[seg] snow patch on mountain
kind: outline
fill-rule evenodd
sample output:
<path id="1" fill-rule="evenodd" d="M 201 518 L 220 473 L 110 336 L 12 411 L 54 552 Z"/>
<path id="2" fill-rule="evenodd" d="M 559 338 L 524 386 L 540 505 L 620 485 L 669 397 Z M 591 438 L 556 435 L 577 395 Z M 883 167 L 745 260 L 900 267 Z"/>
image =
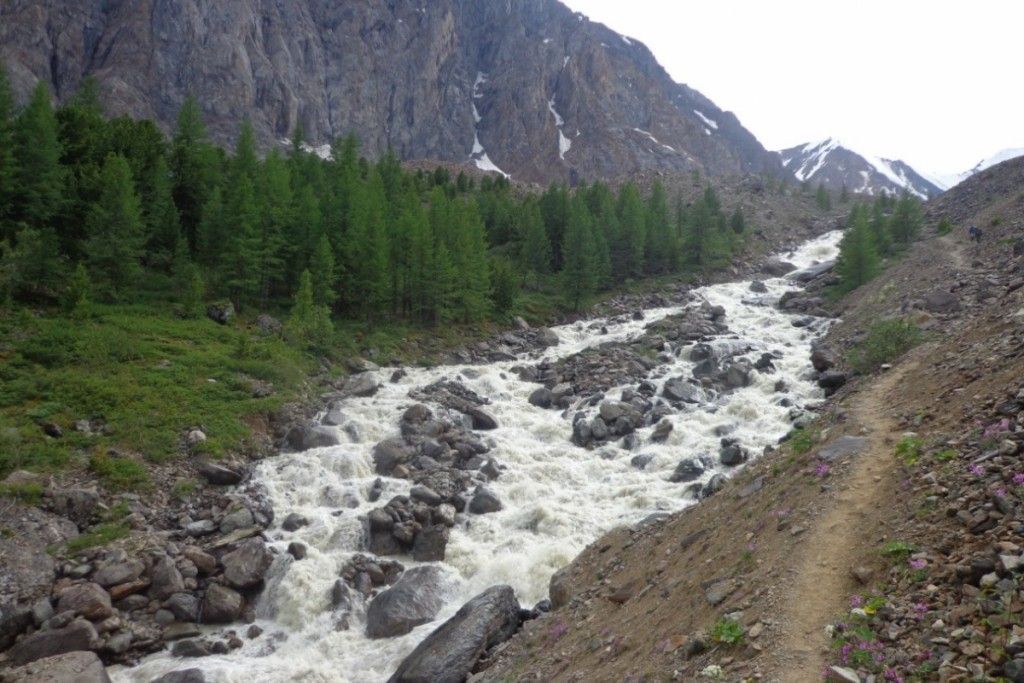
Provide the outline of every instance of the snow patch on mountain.
<path id="1" fill-rule="evenodd" d="M 708 117 L 700 111 L 694 108 L 693 112 L 709 127 L 715 130 L 719 129 L 718 128 L 718 123 L 712 119 Z"/>
<path id="2" fill-rule="evenodd" d="M 548 101 L 548 108 L 555 120 L 555 124 L 558 131 L 558 140 L 559 158 L 564 161 L 565 155 L 571 148 L 572 143 L 570 139 L 564 135 L 562 128 L 564 124 L 564 120 L 556 110 L 553 98 Z"/>

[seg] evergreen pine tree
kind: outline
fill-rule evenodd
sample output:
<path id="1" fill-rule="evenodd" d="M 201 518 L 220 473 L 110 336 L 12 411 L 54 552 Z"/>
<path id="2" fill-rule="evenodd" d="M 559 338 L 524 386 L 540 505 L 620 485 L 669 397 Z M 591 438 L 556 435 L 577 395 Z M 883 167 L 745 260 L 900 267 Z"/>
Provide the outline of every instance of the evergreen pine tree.
<path id="1" fill-rule="evenodd" d="M 882 207 L 882 203 L 876 200 L 872 206 L 872 214 L 869 224 L 869 228 L 877 252 L 880 256 L 890 254 L 892 250 L 892 239 L 890 234 L 888 218 L 886 216 Z M 847 222 L 847 226 L 851 227 L 853 223 L 853 211 Z M 855 207 L 854 212 L 858 209 Z"/>
<path id="2" fill-rule="evenodd" d="M 815 199 L 816 203 L 821 210 L 826 211 L 831 210 L 831 196 L 830 194 L 823 184 L 819 184 L 815 194 Z"/>
<path id="3" fill-rule="evenodd" d="M 621 268 L 625 276 L 638 277 L 643 275 L 645 250 L 647 242 L 644 206 L 637 189 L 633 184 L 627 183 L 621 187 L 618 199 L 618 211 L 620 243 L 612 246 L 613 253 L 618 255 L 614 258 L 622 263 Z"/>
<path id="4" fill-rule="evenodd" d="M 46 82 L 40 81 L 33 90 L 29 101 L 16 120 L 14 132 L 15 172 L 13 186 L 14 208 L 14 218 L 32 227 L 41 229 L 48 226 L 61 209 L 64 189 L 64 170 L 60 164 L 61 152 L 55 115 L 51 103 L 50 95 Z"/>
<path id="5" fill-rule="evenodd" d="M 741 209 L 737 206 L 730 219 L 730 227 L 735 234 L 739 235 L 744 233 L 746 227 L 744 215 Z"/>
<path id="6" fill-rule="evenodd" d="M 153 176 L 151 180 L 151 195 L 147 207 L 147 226 L 148 230 L 147 253 L 149 263 L 160 267 L 166 267 L 172 262 L 180 234 L 180 224 L 178 212 L 173 199 L 173 186 L 168 165 L 164 157 L 159 157 L 153 170 Z"/>
<path id="7" fill-rule="evenodd" d="M 312 278 L 310 271 L 306 270 L 301 273 L 290 316 L 287 325 L 288 332 L 295 340 L 307 345 L 322 347 L 327 345 L 333 328 L 328 310 L 326 306 L 317 305 L 314 301 Z"/>
<path id="8" fill-rule="evenodd" d="M 228 230 L 224 268 L 225 282 L 235 304 L 238 308 L 259 301 L 263 274 L 259 271 L 263 242 L 260 231 L 260 218 L 252 182 L 244 173 L 228 189 L 226 208 L 226 223 Z"/>
<path id="9" fill-rule="evenodd" d="M 11 241 L 14 236 L 14 205 L 16 198 L 14 191 L 14 185 L 17 175 L 15 163 L 15 128 L 15 104 L 4 65 L 0 61 L 0 241 Z"/>
<path id="10" fill-rule="evenodd" d="M 226 276 L 226 257 L 231 236 L 231 228 L 229 224 L 227 211 L 221 187 L 214 187 L 202 209 L 202 218 L 197 231 L 199 239 L 197 254 L 197 261 L 207 268 L 212 275 L 214 280 L 218 285 Z"/>
<path id="11" fill-rule="evenodd" d="M 249 120 L 245 119 L 240 127 L 235 146 L 234 155 L 230 164 L 232 178 L 237 180 L 241 175 L 245 175 L 255 182 L 259 163 L 257 158 L 254 132 Z"/>
<path id="12" fill-rule="evenodd" d="M 653 185 L 652 190 L 647 202 L 645 218 L 646 224 L 646 235 L 645 256 L 646 272 L 654 274 L 661 274 L 669 272 L 675 265 L 674 258 L 678 248 L 675 240 L 674 227 L 670 221 L 668 211 L 667 200 L 664 188 L 660 182 L 656 181 Z"/>
<path id="13" fill-rule="evenodd" d="M 130 167 L 123 156 L 111 154 L 106 158 L 101 175 L 101 194 L 91 209 L 86 220 L 88 239 L 86 246 L 88 262 L 97 283 L 98 292 L 109 298 L 118 299 L 134 281 L 140 270 L 140 263 L 144 234 L 140 204 L 131 175 Z"/>
<path id="14" fill-rule="evenodd" d="M 878 272 L 879 260 L 866 216 L 866 210 L 862 207 L 857 207 L 851 217 L 851 224 L 840 243 L 840 252 L 837 260 L 836 271 L 840 279 L 840 288 L 844 291 L 851 291 L 871 280 Z"/>
<path id="15" fill-rule="evenodd" d="M 180 215 L 181 227 L 189 242 L 190 248 L 195 250 L 201 241 L 198 232 L 204 206 L 214 185 L 211 152 L 206 139 L 206 130 L 195 98 L 188 96 L 180 109 L 173 138 L 170 164 L 174 182 L 173 196 Z"/>
<path id="16" fill-rule="evenodd" d="M 311 258 L 309 271 L 312 277 L 313 295 L 313 300 L 316 305 L 332 308 L 337 299 L 335 285 L 337 276 L 336 272 L 333 249 L 326 234 L 321 234 Z"/>
<path id="17" fill-rule="evenodd" d="M 488 301 L 490 289 L 489 274 L 483 224 L 476 210 L 475 203 L 458 200 L 454 203 L 455 219 L 448 243 L 455 274 L 454 305 L 456 316 L 463 322 L 472 322 L 482 319 L 488 309 Z"/>
<path id="18" fill-rule="evenodd" d="M 551 272 L 552 251 L 548 234 L 545 229 L 539 207 L 536 202 L 528 201 L 521 212 L 523 224 L 523 239 L 521 247 L 521 260 L 525 268 L 542 275 Z"/>
<path id="19" fill-rule="evenodd" d="M 513 309 L 519 294 L 519 282 L 513 269 L 509 263 L 502 259 L 494 259 L 491 264 L 491 280 L 492 286 L 491 299 L 495 313 L 501 316 L 507 316 Z"/>
<path id="20" fill-rule="evenodd" d="M 584 202 L 578 196 L 571 204 L 568 224 L 565 234 L 562 248 L 565 260 L 562 274 L 564 291 L 567 300 L 574 310 L 579 310 L 588 297 L 595 291 L 597 284 L 596 264 L 597 260 L 591 217 Z"/>
<path id="21" fill-rule="evenodd" d="M 90 283 L 85 263 L 79 262 L 70 277 L 63 302 L 63 306 L 66 312 L 76 317 L 81 316 L 85 314 L 89 303 L 88 299 L 90 288 Z"/>
<path id="22" fill-rule="evenodd" d="M 293 203 L 290 176 L 288 166 L 277 151 L 273 150 L 267 156 L 261 168 L 257 169 L 258 194 L 257 207 L 259 218 L 259 245 L 256 260 L 256 268 L 259 281 L 258 289 L 260 305 L 265 307 L 273 291 L 282 288 L 288 256 L 286 252 L 301 245 L 290 244 L 285 241 L 285 235 L 291 230 Z"/>
<path id="23" fill-rule="evenodd" d="M 916 238 L 920 231 L 922 223 L 922 214 L 919 201 L 908 194 L 903 194 L 896 203 L 894 212 L 890 220 L 890 232 L 893 242 L 901 246 L 907 246 Z"/>

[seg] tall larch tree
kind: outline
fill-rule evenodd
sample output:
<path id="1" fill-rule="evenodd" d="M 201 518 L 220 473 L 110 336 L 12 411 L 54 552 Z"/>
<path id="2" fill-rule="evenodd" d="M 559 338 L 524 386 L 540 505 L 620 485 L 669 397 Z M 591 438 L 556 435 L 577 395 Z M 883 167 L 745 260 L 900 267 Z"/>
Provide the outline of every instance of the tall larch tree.
<path id="1" fill-rule="evenodd" d="M 95 287 L 105 298 L 116 300 L 123 296 L 134 283 L 140 271 L 140 259 L 145 236 L 141 208 L 127 159 L 119 155 L 109 155 L 104 164 L 101 175 L 101 194 L 87 217 L 87 232 L 89 236 L 86 247 L 89 266 Z"/>

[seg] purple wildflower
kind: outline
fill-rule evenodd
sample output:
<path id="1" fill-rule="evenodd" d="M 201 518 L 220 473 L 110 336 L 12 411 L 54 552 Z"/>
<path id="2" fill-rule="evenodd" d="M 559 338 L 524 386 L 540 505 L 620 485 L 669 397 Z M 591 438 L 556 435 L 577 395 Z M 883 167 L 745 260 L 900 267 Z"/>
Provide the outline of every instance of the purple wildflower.
<path id="1" fill-rule="evenodd" d="M 909 565 L 912 569 L 916 570 L 920 570 L 925 568 L 927 565 L 927 561 L 921 558 L 916 558 L 909 561 Z"/>
<path id="2" fill-rule="evenodd" d="M 911 607 L 917 619 L 919 620 L 923 619 L 929 608 L 926 604 L 918 602 L 920 603 L 916 603 Z"/>
<path id="3" fill-rule="evenodd" d="M 994 493 L 997 498 L 1005 498 L 1007 495 L 1007 489 L 1003 487 L 996 488 Z"/>
<path id="4" fill-rule="evenodd" d="M 819 463 L 815 468 L 815 474 L 819 477 L 824 477 L 828 475 L 830 471 L 829 465 L 825 463 Z"/>
<path id="5" fill-rule="evenodd" d="M 1015 485 L 1020 486 L 1024 486 L 1024 472 L 1019 472 L 1014 475 L 1012 480 Z"/>
<path id="6" fill-rule="evenodd" d="M 850 604 L 851 608 L 857 608 L 862 607 L 863 603 L 863 599 L 861 595 L 857 594 L 850 597 Z"/>
<path id="7" fill-rule="evenodd" d="M 982 476 L 986 473 L 984 467 L 979 464 L 971 464 L 968 469 L 970 473 L 976 476 Z"/>

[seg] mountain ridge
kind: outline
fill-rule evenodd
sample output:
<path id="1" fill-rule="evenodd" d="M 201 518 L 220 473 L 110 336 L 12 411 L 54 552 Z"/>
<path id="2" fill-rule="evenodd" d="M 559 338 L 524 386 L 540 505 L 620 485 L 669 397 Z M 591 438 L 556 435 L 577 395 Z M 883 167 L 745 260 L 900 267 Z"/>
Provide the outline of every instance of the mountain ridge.
<path id="1" fill-rule="evenodd" d="M 277 143 L 300 124 L 313 147 L 354 131 L 371 157 L 391 148 L 404 160 L 436 158 L 508 173 L 521 180 L 544 182 L 618 176 L 637 170 L 701 171 L 711 176 L 782 171 L 777 159 L 735 117 L 695 90 L 673 80 L 645 46 L 552 0 L 512 0 L 502 3 L 443 0 L 421 6 L 360 0 L 339 5 L 323 0 L 308 0 L 282 5 L 263 0 L 244 5 L 208 5 L 195 1 L 145 0 L 139 3 L 81 4 L 69 0 L 15 1 L 0 7 L 0 58 L 7 64 L 16 91 L 23 96 L 38 78 L 48 81 L 60 100 L 67 99 L 85 76 L 96 76 L 111 113 L 153 118 L 168 130 L 186 94 L 197 96 L 215 141 L 230 145 L 241 120 L 249 118 L 264 148 Z"/>
<path id="2" fill-rule="evenodd" d="M 882 192 L 893 194 L 908 192 L 922 199 L 929 199 L 941 193 L 944 189 L 902 160 L 893 160 L 877 157 L 854 150 L 837 139 L 830 137 L 822 141 L 806 143 L 782 150 L 777 153 L 784 168 L 794 174 L 798 181 L 824 185 L 827 189 L 840 191 L 844 188 L 855 194 L 875 195 Z"/>

